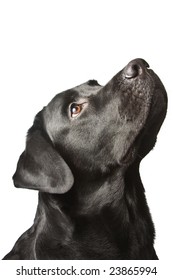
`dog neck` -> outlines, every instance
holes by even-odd
[[[37,231],[37,239],[35,247],[39,247],[40,239],[41,243],[45,242],[51,246],[50,250],[55,247],[52,240],[61,242],[62,246],[67,246],[72,241],[77,228],[80,227],[80,230],[84,236],[92,236],[93,232],[98,235],[101,241],[101,232],[107,232],[108,235],[123,250],[129,247],[128,240],[133,236],[132,240],[138,240],[139,246],[138,250],[152,243],[154,238],[154,229],[145,198],[143,186],[139,174],[139,164],[135,164],[122,171],[122,168],[113,173],[109,178],[109,184],[106,177],[99,180],[97,186],[87,180],[79,184],[76,182],[72,189],[68,193],[61,195],[56,195],[44,193],[39,193],[39,203],[37,213],[35,220],[35,227],[39,229],[41,223],[41,232]],[[74,241],[80,244],[80,237]],[[100,233],[97,232],[99,227]],[[97,223],[97,227],[95,227],[95,223]],[[87,190],[89,186],[90,191]],[[132,247],[134,245],[130,243]]]
[[[139,170],[139,163],[134,163],[133,165],[123,169],[122,167],[113,172],[112,172],[111,176],[99,178],[96,183],[87,179],[80,181],[80,185],[77,181],[70,191],[65,194],[61,195],[50,194],[44,193],[40,193],[39,198],[39,208],[44,210],[47,216],[52,214],[50,213],[54,213],[53,216],[57,216],[57,220],[59,221],[59,216],[63,220],[63,224],[70,222],[71,217],[92,215],[98,215],[102,213],[105,209],[109,209],[114,212],[121,208],[123,213],[127,219],[136,219],[145,212],[149,212],[145,197],[144,190],[140,177]]]

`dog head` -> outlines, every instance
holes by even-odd
[[[96,81],[90,81],[74,88],[61,93],[55,96],[51,101],[36,117],[33,126],[29,129],[25,150],[19,159],[16,172],[13,177],[15,186],[20,187],[29,188],[52,193],[65,193],[71,188],[74,182],[74,177],[81,175],[91,177],[107,174],[118,166],[128,166],[135,161],[140,161],[154,146],[158,132],[166,114],[167,102],[166,92],[163,85],[157,75],[150,69],[148,64],[143,59],[136,59],[131,62],[104,86],[100,86]]]

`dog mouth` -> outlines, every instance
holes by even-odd
[[[124,90],[127,86],[128,97],[121,96],[121,104],[120,113],[121,117],[125,119],[126,123],[126,127],[129,129],[126,135],[126,140],[124,140],[124,146],[125,148],[121,156],[120,164],[126,165],[132,162],[136,157],[136,156],[140,159],[151,150],[154,146],[157,134],[165,117],[166,113],[167,105],[167,97],[165,89],[162,83],[159,78],[154,72],[153,70],[149,69],[149,64],[145,60],[141,59],[137,59],[130,62],[122,71],[124,82],[123,88],[123,92],[127,92]],[[144,151],[141,152],[141,146],[144,146]]]

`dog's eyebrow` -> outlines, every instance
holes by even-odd
[[[98,80],[90,80],[86,83],[90,86],[100,86],[100,84],[96,81]]]

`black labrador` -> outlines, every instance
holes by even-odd
[[[56,95],[48,105],[36,115],[33,126],[29,129],[26,144],[26,148],[19,159],[16,172],[13,177],[15,187],[39,190],[39,201],[34,223],[17,241],[10,253],[6,255],[4,259],[116,259],[146,259],[158,259],[153,246],[155,233],[139,172],[140,162],[153,147],[156,141],[157,134],[165,117],[167,108],[167,96],[163,85],[158,77],[149,67],[146,61],[142,59],[135,59],[109,81],[105,86],[100,86],[95,79]]]

